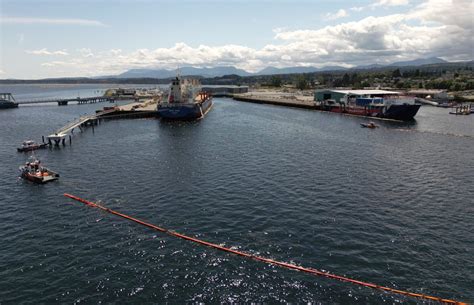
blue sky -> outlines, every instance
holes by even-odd
[[[267,66],[315,66],[334,65],[353,66],[361,64],[383,63],[429,56],[439,56],[449,60],[473,59],[473,3],[468,0],[416,0],[304,1],[196,0],[173,1],[89,0],[84,1],[0,0],[0,78],[34,78],[109,75],[119,73],[131,68],[175,68],[179,66],[206,66],[231,65],[251,71],[257,71]]]

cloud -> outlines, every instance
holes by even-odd
[[[61,19],[63,18],[47,18],[25,17],[12,17],[0,16],[0,23],[5,24],[39,24],[62,25],[69,25],[92,26],[106,26],[102,22],[95,20],[83,19],[67,18]]]
[[[95,55],[91,52],[93,51],[89,48],[80,48],[82,49],[78,49],[78,52],[84,57],[92,57]]]
[[[473,60],[472,50],[474,33],[471,14],[473,6],[472,1],[428,0],[409,9],[403,14],[391,14],[377,17],[371,16],[356,21],[346,22],[314,29],[289,30],[288,28],[279,28],[273,32],[274,42],[259,48],[253,48],[232,44],[218,46],[204,45],[191,46],[183,42],[179,42],[169,47],[153,49],[142,48],[129,52],[118,49],[94,51],[93,56],[83,56],[93,52],[88,48],[78,50],[69,56],[68,60],[44,62],[43,66],[52,72],[63,71],[68,76],[72,74],[88,76],[116,74],[132,68],[161,68],[174,69],[180,66],[193,66],[206,67],[230,65],[250,71],[257,71],[268,66],[284,67],[289,66],[315,66],[338,65],[347,67],[377,63],[387,63],[418,58],[436,56],[449,60]]]
[[[407,5],[409,4],[409,0],[376,0],[373,4],[369,5],[372,7],[383,6],[400,6]]]
[[[360,12],[364,10],[366,8],[364,7],[351,7],[350,9],[351,11]]]
[[[37,50],[29,50],[25,51],[26,53],[34,55],[58,55],[65,56],[69,55],[66,50],[49,51],[45,48]]]
[[[23,33],[19,33],[21,34],[18,34],[18,44],[22,44],[23,43],[25,39],[25,35]]]
[[[328,20],[333,20],[345,17],[349,16],[348,15],[348,14],[344,9],[340,9],[335,13],[328,13],[325,15],[325,19]]]

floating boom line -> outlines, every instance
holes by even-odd
[[[350,283],[357,285],[401,295],[448,304],[464,305],[468,305],[467,303],[433,296],[396,289],[371,283],[357,280],[312,268],[304,267],[293,264],[283,262],[244,252],[235,250],[202,240],[178,233],[152,224],[125,214],[113,210],[93,202],[81,198],[67,193],[65,193],[64,196],[82,203],[88,206],[98,208],[106,212],[126,219],[142,225],[149,228],[165,233],[169,235],[213,248],[219,250],[266,263],[277,266],[306,273]]]

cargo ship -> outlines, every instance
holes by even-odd
[[[0,93],[0,109],[18,108],[18,105],[13,97],[11,93]]]
[[[408,121],[413,120],[421,105],[415,101],[415,97],[407,96],[402,96],[399,92],[382,90],[353,90],[325,89],[315,91],[315,100],[316,108],[320,110],[341,113],[364,116],[390,119],[402,121]]]
[[[212,106],[212,98],[209,93],[202,91],[199,81],[196,79],[183,79],[178,76],[172,82],[170,86],[169,93],[165,95],[164,99],[157,107],[158,114],[161,118],[171,120],[193,120],[203,118]]]

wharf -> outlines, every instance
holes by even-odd
[[[246,93],[250,90],[248,86],[226,85],[202,85],[202,90],[209,93],[214,97],[232,97],[236,94],[241,94]]]
[[[153,117],[157,117],[156,105],[157,107],[157,102],[153,100],[148,101],[143,103],[135,102],[121,106],[107,107],[99,111],[94,115],[83,116],[74,121],[67,124],[48,136],[47,137],[49,143],[55,142],[53,144],[58,145],[62,142],[64,145],[66,137],[69,136],[69,141],[71,142],[71,136],[74,132],[74,128],[79,128],[82,132],[83,127],[90,126],[94,129],[94,126],[99,124],[100,120],[113,119],[140,118]]]
[[[292,94],[293,93],[275,92],[258,91],[256,92],[251,92],[243,94],[234,94],[233,99],[239,101],[261,104],[268,104],[273,105],[290,107],[307,109],[333,114],[357,117],[364,118],[369,118],[372,120],[377,120],[397,122],[403,122],[401,121],[392,119],[375,117],[371,117],[362,115],[358,115],[346,113],[337,113],[318,109],[318,107],[314,101],[314,97],[312,96]]]
[[[105,119],[135,118],[156,117],[157,115],[157,101],[151,99],[144,102],[133,102],[125,105],[112,107],[104,108],[104,110],[99,110],[96,115],[98,118]]]
[[[300,108],[309,109],[316,109],[316,106],[313,100],[313,96],[296,95],[292,94],[284,93],[255,92],[254,92],[249,93],[241,94],[234,94],[233,99],[240,101],[255,103],[264,104],[268,104]]]
[[[69,102],[76,102],[79,104],[87,104],[103,102],[114,102],[114,98],[110,97],[102,96],[96,96],[92,97],[87,97],[79,98],[81,97],[71,98],[61,98],[45,99],[25,100],[16,102],[20,105],[31,104],[56,103],[60,106],[64,106],[68,105]]]

